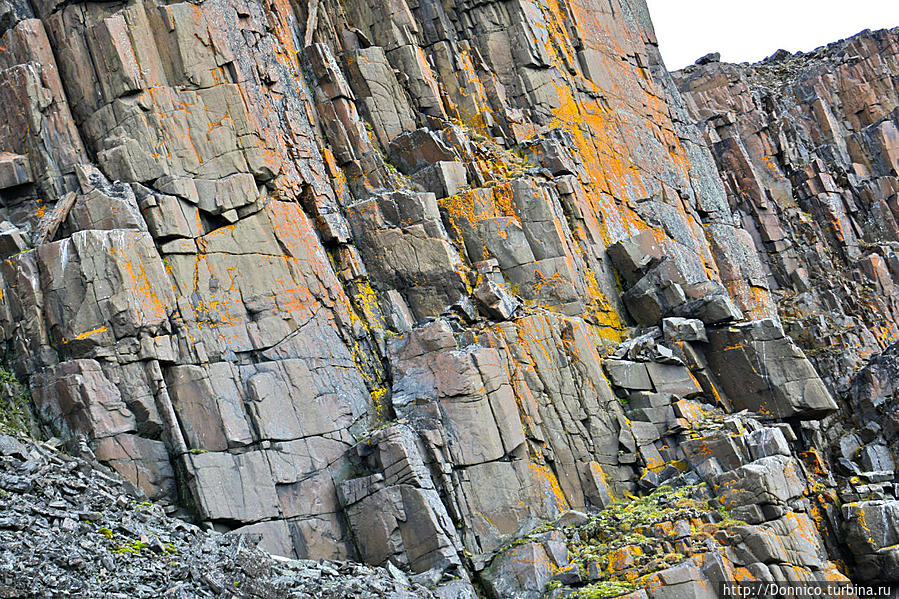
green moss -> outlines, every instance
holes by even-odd
[[[575,592],[572,596],[578,599],[606,599],[628,594],[636,590],[636,587],[631,583],[616,581],[602,581],[588,586]]]
[[[111,549],[114,553],[121,554],[129,553],[130,554],[138,554],[148,546],[140,540],[135,540],[123,545],[112,545]]]
[[[731,518],[726,518],[717,524],[719,529],[723,529],[735,527],[740,526],[745,526],[749,525],[745,521]]]
[[[108,539],[112,539],[113,535],[113,533],[111,529],[103,527],[99,528],[95,531],[103,535]]]
[[[697,499],[704,485],[685,487],[678,489],[663,485],[649,495],[641,497],[629,497],[627,501],[618,501],[596,515],[585,525],[577,530],[579,540],[570,543],[571,560],[579,566],[585,579],[592,564],[594,577],[598,574],[600,578],[596,583],[582,589],[573,596],[587,599],[613,597],[631,592],[649,575],[682,562],[687,557],[679,553],[669,552],[658,558],[675,522],[697,518],[713,510],[705,500]],[[632,556],[627,563],[621,563],[619,553],[623,550]],[[574,530],[568,530],[569,537],[573,537]]]
[[[661,522],[672,522],[679,519],[691,517],[708,510],[708,504],[690,497],[701,485],[686,487],[674,490],[669,485],[662,485],[651,494],[644,497],[634,497],[628,502],[617,502],[596,516],[584,527],[583,532],[590,538],[600,541],[611,541],[622,536],[622,532],[626,533]]]
[[[722,521],[718,522],[717,525],[719,529],[729,528],[737,526],[744,526],[749,525],[745,521],[738,519],[733,516],[729,507],[721,502],[717,502],[715,509],[722,517]]]
[[[10,370],[0,366],[0,428],[23,434],[34,436],[35,430],[33,417],[31,416],[28,390],[21,384]]]

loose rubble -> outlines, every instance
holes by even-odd
[[[436,596],[398,571],[350,563],[276,558],[256,548],[258,534],[234,535],[207,531],[167,515],[163,507],[136,496],[134,487],[94,461],[73,457],[26,438],[0,432],[0,596],[7,598],[154,598],[162,597],[185,598],[203,597],[279,599],[284,598],[432,598]]]

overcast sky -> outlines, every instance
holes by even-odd
[[[879,29],[899,26],[899,0],[648,0],[662,55],[669,70],[676,70],[692,64],[696,59],[711,52],[720,52],[724,61],[732,62],[759,61],[781,48],[792,52],[812,50],[817,47],[855,34],[864,29]]]

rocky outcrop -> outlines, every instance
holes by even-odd
[[[615,461],[618,420],[598,360],[603,348],[625,335],[614,275],[603,254],[608,243],[650,230],[701,302],[706,283],[724,298],[712,247],[702,231],[695,185],[707,188],[703,213],[728,211],[708,153],[685,138],[659,99],[668,85],[642,4],[603,8],[572,30],[561,26],[572,7],[403,4],[386,16],[362,2],[348,7],[316,2],[303,9],[216,1],[199,5],[133,2],[124,6],[46,3],[16,12],[3,31],[5,187],[4,334],[17,375],[30,382],[37,411],[64,440],[84,434],[107,461],[156,499],[186,502],[201,520],[224,529],[264,525],[271,542],[304,556],[345,557],[359,549],[339,490],[356,468],[353,449],[380,423],[399,417],[436,426],[427,464],[456,472],[460,480],[419,482],[465,499],[444,498],[432,524],[481,555],[532,517],[552,516],[564,505],[583,505],[603,464],[613,479],[628,484]],[[774,314],[766,293],[744,294],[736,286],[736,303],[747,314]],[[476,526],[467,520],[490,505],[504,515],[475,541],[463,541]],[[463,488],[479,478],[506,480],[507,494],[481,498]],[[416,362],[444,361],[458,381],[421,372]],[[416,351],[417,338],[438,327],[457,327]],[[443,314],[457,318],[418,331],[415,321]],[[596,44],[599,29],[618,40],[616,47]],[[559,358],[545,357],[546,346],[559,344]],[[545,495],[536,508],[515,507]]]
[[[9,367],[29,387],[33,405],[49,433],[74,446],[84,439],[100,459],[153,499],[212,530],[261,535],[261,548],[292,558],[356,559],[397,569],[446,597],[472,597],[475,584],[501,597],[605,583],[698,594],[736,568],[745,580],[782,580],[787,570],[834,578],[861,512],[836,509],[837,487],[853,502],[896,499],[888,481],[835,480],[824,441],[859,428],[836,417],[851,365],[879,350],[891,333],[875,328],[892,308],[889,241],[873,223],[887,222],[896,174],[874,155],[891,156],[895,32],[869,34],[814,55],[737,68],[709,61],[672,79],[660,59],[644,1],[391,2],[312,0],[307,5],[237,0],[0,3],[0,252],[0,325]],[[533,531],[562,517],[561,529],[586,527],[633,494],[649,494],[665,483],[692,493],[702,505],[668,523],[724,524],[727,548],[682,539],[685,559],[635,566],[634,577],[600,574],[563,556],[578,550],[573,532]],[[772,137],[759,120],[799,91],[822,90]],[[845,357],[819,350],[796,324],[816,317],[820,340],[837,341],[856,322]],[[862,467],[881,473],[891,448],[867,439]],[[883,548],[874,543],[855,558],[886,580],[893,571],[864,557]],[[743,110],[724,126],[708,115],[732,102]],[[803,63],[821,85],[792,81],[791,65]],[[784,84],[766,97],[757,90],[773,72]],[[867,275],[867,305],[850,294]],[[757,164],[776,157],[771,176]],[[806,131],[803,110],[819,119]],[[788,541],[797,529],[808,544]]]
[[[840,392],[843,411],[824,420],[818,445],[829,460],[843,507],[840,516],[847,556],[860,580],[895,580],[895,560],[890,543],[895,475],[894,400],[896,320],[894,209],[899,169],[895,149],[898,99],[895,82],[897,67],[896,29],[864,33],[805,54],[778,53],[757,65],[730,65],[707,59],[674,75],[689,114],[703,132],[727,187],[728,200],[754,239],[786,332],[804,349],[830,389]]]
[[[897,339],[895,275],[896,213],[899,134],[896,30],[867,32],[806,54],[779,53],[756,65],[733,65],[710,60],[673,74],[689,115],[700,128],[713,153],[727,191],[727,199],[756,248],[769,287],[774,292],[785,328],[810,355],[831,386],[845,391],[853,369]]]
[[[833,560],[837,548],[829,543],[842,532],[831,489],[833,482],[814,451],[802,450],[806,444],[788,424],[771,420],[772,414],[731,413],[706,403],[696,378],[677,356],[692,352],[689,345],[665,347],[658,331],[621,346],[606,363],[617,395],[628,398],[623,405],[635,449],[635,490],[641,497],[625,494],[623,499],[600,506],[590,514],[570,510],[551,524],[530,533],[500,553],[481,575],[489,596],[535,598],[547,596],[718,597],[724,583],[737,580],[776,583],[787,587],[807,582],[846,587],[850,582]],[[871,537],[867,546],[872,554],[889,542],[887,531],[883,537]],[[866,529],[864,523],[851,525],[847,537]],[[884,568],[879,579],[888,581],[891,574]],[[797,427],[804,435],[811,422]],[[680,389],[663,386],[674,380]],[[667,372],[665,379],[651,373]]]

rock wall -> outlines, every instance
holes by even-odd
[[[896,256],[899,179],[899,87],[899,53],[896,30],[870,31],[803,55],[780,52],[756,66],[719,63],[713,55],[674,75],[691,118],[697,123],[712,150],[726,186],[728,203],[753,239],[769,285],[776,297],[783,325],[803,347],[833,387],[846,391],[852,370],[899,338],[895,283],[899,266]]]
[[[817,420],[839,408],[832,396],[853,359],[809,362],[800,347],[816,349],[796,330],[786,289],[807,281],[808,305],[830,340],[844,334],[842,323],[886,314],[893,296],[872,290],[873,305],[853,303],[849,281],[868,271],[883,291],[890,284],[885,237],[868,238],[881,249],[815,272],[809,248],[787,269],[784,245],[763,245],[743,183],[755,171],[751,134],[733,127],[743,163],[732,165],[703,118],[714,102],[740,102],[752,123],[751,93],[689,91],[689,72],[672,79],[660,60],[646,6],[641,0],[470,2],[238,2],[0,2],[0,197],[2,201],[0,321],[8,363],[30,387],[35,408],[52,433],[66,440],[87,437],[97,456],[158,501],[180,506],[209,528],[262,534],[264,548],[281,555],[399,564],[431,586],[481,572],[508,543],[571,509],[607,508],[627,494],[654,488],[687,467],[720,498],[737,481],[751,489],[734,500],[756,524],[806,516],[815,484]],[[865,134],[834,133],[852,157],[857,196],[888,207],[897,168],[873,159],[877,148],[890,148],[895,74],[895,33],[856,39],[865,55],[847,77],[869,78],[870,106],[852,114]],[[748,451],[717,467],[686,457],[691,404],[671,406],[693,397],[700,410],[753,410],[759,419],[790,421],[796,446],[769,453]],[[858,332],[857,362],[892,334],[871,324]],[[796,213],[802,235],[832,243],[833,232]],[[811,279],[836,271],[846,293],[828,292]],[[828,559],[802,560],[782,562],[811,571],[836,571]],[[774,480],[788,459],[796,478]]]

